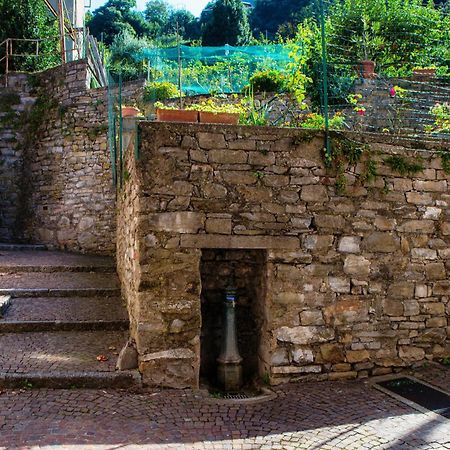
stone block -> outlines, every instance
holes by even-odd
[[[329,277],[328,280],[330,287],[330,288],[333,292],[340,293],[350,293],[350,289],[351,287],[349,278],[339,277]]]
[[[313,326],[298,326],[296,327],[282,327],[274,331],[274,335],[278,341],[299,345],[305,345],[329,341],[335,338],[334,329],[325,327]]]
[[[197,135],[197,139],[200,147],[206,149],[223,149],[227,148],[227,144],[225,140],[224,135],[220,133],[199,132]]]
[[[231,234],[232,228],[232,223],[231,219],[211,218],[207,218],[205,227],[207,233],[220,234]]]
[[[415,180],[413,184],[415,190],[420,191],[427,192],[446,192],[447,188],[447,181],[445,180],[433,181],[429,181]]]
[[[309,202],[323,203],[328,201],[328,195],[326,187],[322,185],[306,185],[302,187],[300,197],[302,201]]]
[[[312,365],[310,366],[286,366],[272,367],[271,372],[276,375],[292,375],[296,374],[315,373],[319,373],[323,370],[320,365]]]
[[[443,263],[437,262],[435,263],[427,263],[425,266],[425,271],[427,279],[432,281],[437,280],[443,280],[447,279],[447,275],[445,267]]]
[[[438,302],[431,302],[427,303],[421,303],[420,307],[423,314],[438,315],[444,315],[445,313],[445,307],[444,303]]]
[[[411,250],[411,254],[412,258],[421,259],[426,259],[430,260],[437,259],[437,254],[436,250],[431,249],[427,248],[414,248]]]
[[[226,187],[220,184],[216,183],[208,183],[203,186],[203,193],[206,199],[207,198],[225,198],[227,195],[228,191]]]
[[[208,154],[208,158],[209,162],[213,163],[226,164],[246,164],[248,156],[246,151],[238,150],[230,150],[210,150]]]
[[[318,252],[327,250],[332,246],[334,237],[331,235],[306,235],[303,239],[303,247],[307,250],[312,250]]]
[[[412,192],[407,192],[406,195],[407,202],[410,203],[418,205],[431,205],[433,202],[433,198],[432,198],[431,194],[426,193]]]
[[[277,292],[273,294],[273,300],[275,304],[302,304],[304,301],[304,294],[303,294],[299,292]]]
[[[388,232],[374,232],[367,237],[363,241],[363,247],[367,252],[371,252],[390,253],[394,252],[400,248],[400,240]]]
[[[197,234],[195,235],[182,235],[181,239],[180,246],[184,248],[220,248],[243,249],[284,249],[295,250],[299,248],[299,238],[288,236],[283,236],[279,237],[275,236],[232,236],[209,234]]]
[[[450,222],[442,222],[440,226],[442,234],[445,236],[446,236],[450,235]]]
[[[361,237],[357,236],[344,236],[340,239],[338,247],[338,251],[344,253],[360,253],[360,249]]]
[[[298,348],[300,347],[295,347],[292,351],[292,358],[295,363],[300,364],[308,364],[313,362],[314,361],[314,357],[313,353],[310,349]]]
[[[441,295],[450,296],[450,281],[439,281],[433,284],[433,295]]]
[[[314,221],[317,227],[321,228],[337,230],[342,230],[345,226],[345,220],[342,216],[338,215],[318,214],[314,216]]]
[[[376,228],[382,231],[389,231],[394,229],[396,225],[396,220],[394,219],[378,216],[375,219],[374,223]]]
[[[433,207],[427,207],[424,213],[423,217],[424,219],[439,220],[440,216],[441,216],[442,210],[441,208]]]
[[[146,219],[143,223],[144,230],[161,231],[179,233],[197,233],[199,230],[204,228],[205,218],[205,213],[185,212],[167,212],[165,213],[156,213],[147,215]]]
[[[394,298],[405,298],[409,299],[413,298],[414,292],[414,283],[406,281],[403,281],[390,284],[388,290],[388,296]]]
[[[368,277],[370,270],[370,265],[371,265],[370,261],[362,256],[353,255],[349,255],[345,258],[344,265],[344,272],[349,275],[355,278],[360,279],[364,279]]]
[[[364,349],[365,350],[347,350],[346,353],[346,358],[349,363],[358,363],[367,361],[370,359],[370,355],[368,351]]]
[[[446,317],[432,317],[434,318],[427,319],[426,322],[426,327],[429,328],[435,328],[446,327],[447,325],[447,321]]]
[[[345,360],[344,353],[342,347],[338,344],[332,343],[327,344],[320,345],[320,350],[322,358],[325,362],[336,363],[341,363]]]
[[[345,380],[356,379],[358,375],[358,372],[354,371],[347,371],[345,372],[332,372],[327,374],[328,380],[332,381],[341,380]]]
[[[434,232],[435,226],[434,221],[430,220],[408,220],[401,224],[398,228],[399,232],[410,233],[420,233],[431,234]]]
[[[284,348],[277,348],[272,352],[271,359],[271,365],[273,366],[277,366],[288,365],[289,363],[288,354],[286,349]]]
[[[324,322],[322,312],[318,310],[305,310],[300,313],[300,320],[302,325],[324,325]]]
[[[388,298],[384,298],[382,302],[383,313],[389,316],[393,316],[395,317],[402,316],[404,313],[404,307],[402,302],[398,299]]]
[[[248,156],[248,160],[249,164],[254,165],[263,166],[267,166],[274,165],[275,163],[275,154],[272,152],[262,153],[264,152],[250,152]]]
[[[416,316],[420,314],[420,309],[419,302],[415,300],[406,300],[403,302],[404,308],[404,315],[407,316]]]
[[[327,324],[344,325],[365,322],[368,320],[368,300],[362,296],[352,295],[340,295],[335,301],[334,303],[324,308],[324,313]]]
[[[258,180],[255,174],[251,173],[247,171],[226,171],[222,173],[223,181],[230,184],[239,185],[249,185],[256,184],[257,180]]]
[[[197,357],[193,351],[187,348],[178,348],[147,354],[140,358],[139,367],[142,377],[143,384],[149,386],[175,388],[179,389],[190,388],[198,388],[198,364]]]
[[[409,363],[422,360],[425,356],[425,352],[423,348],[418,347],[406,346],[400,346],[399,351],[399,357],[406,362]]]

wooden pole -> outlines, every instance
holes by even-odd
[[[63,7],[63,0],[58,0],[58,14],[59,30],[60,38],[61,58],[62,64],[65,64],[66,60],[65,41],[64,12]]]

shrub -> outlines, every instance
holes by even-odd
[[[172,98],[178,97],[180,94],[178,89],[176,85],[170,82],[151,82],[145,85],[144,92],[144,101],[160,101]]]
[[[258,71],[253,74],[250,78],[250,88],[253,89],[253,92],[282,92],[286,90],[287,86],[287,80],[285,75],[276,70],[267,70],[265,71]]]

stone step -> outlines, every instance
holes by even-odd
[[[0,387],[27,387],[27,383],[32,387],[53,387],[57,388],[80,387],[127,387],[139,384],[139,377],[136,372],[116,372],[115,367],[118,353],[128,338],[128,332],[118,331],[102,331],[74,332],[60,331],[57,332],[0,333]],[[106,361],[99,361],[97,357],[106,357]]]
[[[0,322],[0,332],[64,331],[127,330],[130,326],[127,312],[119,297],[56,297],[14,298],[9,301],[9,306]]]
[[[115,263],[114,258],[97,256],[91,256],[51,251],[34,251],[25,249],[14,251],[2,251],[0,248],[0,273],[39,272],[115,272]]]
[[[47,249],[46,245],[40,244],[26,244],[4,243],[0,243],[0,251],[46,251]]]
[[[87,296],[120,295],[120,287],[117,275],[112,273],[63,272],[46,273],[32,272],[20,272],[18,273],[0,273],[0,295],[9,295],[13,297],[51,297],[60,296],[64,297],[71,296]]]

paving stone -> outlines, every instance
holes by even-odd
[[[285,449],[302,450],[399,449],[450,449],[450,421],[438,421],[435,416],[421,413],[360,381],[315,382],[292,383],[274,388],[277,397],[267,401],[250,403],[239,403],[206,397],[203,392],[187,390],[149,390],[137,392],[109,389],[50,390],[5,390],[0,396],[0,449],[33,448],[64,450],[75,448],[102,450],[114,448],[171,450],[178,449]],[[450,370],[433,365],[416,374],[429,382],[450,386]]]

